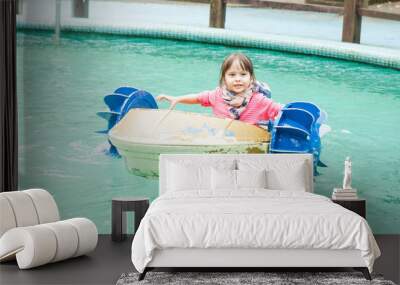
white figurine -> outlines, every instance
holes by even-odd
[[[350,157],[346,157],[346,159],[344,163],[344,171],[343,186],[343,190],[348,190],[352,189],[351,185],[352,175],[352,163],[350,159]]]

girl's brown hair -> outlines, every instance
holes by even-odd
[[[220,76],[220,80],[219,81],[221,87],[224,83],[224,77],[226,72],[232,65],[237,60],[242,69],[250,73],[251,78],[254,82],[256,80],[255,78],[252,61],[245,55],[241,53],[233,53],[225,58],[221,66]]]

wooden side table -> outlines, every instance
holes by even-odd
[[[332,199],[333,202],[338,204],[347,209],[352,211],[356,213],[364,218],[366,218],[366,200],[364,199],[358,199],[346,200]]]
[[[144,216],[149,206],[149,199],[145,197],[126,197],[122,198],[112,198],[112,241],[121,241],[126,239],[126,211],[133,211],[135,214],[135,226],[134,233],[136,232],[142,219]]]

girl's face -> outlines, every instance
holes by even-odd
[[[237,94],[241,94],[249,88],[253,81],[250,72],[243,70],[238,61],[237,60],[232,63],[232,65],[226,71],[224,75],[224,82],[226,86],[226,87],[229,91]]]

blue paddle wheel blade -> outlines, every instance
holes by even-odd
[[[299,109],[290,109],[284,108],[286,109],[283,109],[279,120],[277,126],[280,127],[285,127],[283,126],[291,127],[303,130],[308,134],[312,133],[311,132],[311,129],[314,122],[314,118],[312,114],[309,112],[305,110]]]
[[[103,130],[97,131],[94,133],[103,134],[108,134],[108,130],[109,132],[108,128],[107,130]]]
[[[101,117],[106,119],[108,121],[107,130],[109,131],[119,120],[120,114],[115,112],[98,112],[97,114]]]
[[[106,119],[108,122],[108,130],[112,128],[116,123],[117,122],[120,115],[120,113],[114,112],[110,112],[104,111],[106,112],[97,112],[97,115],[104,119]]]
[[[109,144],[110,144],[110,148],[108,149],[107,154],[113,157],[117,158],[121,158],[121,157],[116,147],[108,140]]]
[[[314,104],[309,102],[293,102],[286,105],[285,108],[290,109],[296,108],[297,109],[302,109],[309,112],[313,115],[315,122],[320,116],[320,108]]]
[[[121,114],[118,112],[114,112],[104,111],[102,112],[97,112],[96,114],[100,117],[108,121],[113,119],[114,118],[118,117]]]
[[[137,91],[139,89],[137,89],[133,87],[121,87],[117,88],[114,92],[114,93],[123,95],[127,95],[128,96]]]
[[[130,109],[135,108],[143,108],[155,109],[159,108],[153,96],[149,93],[145,91],[141,90],[135,92],[128,98],[121,111],[121,119]]]
[[[297,152],[306,153],[310,151],[311,147],[311,143],[309,133],[301,129],[292,127],[282,126],[276,126],[274,132],[273,140],[271,140],[270,150],[274,152],[291,152],[289,153]]]
[[[105,103],[112,112],[120,112],[122,107],[126,101],[129,97],[129,96],[118,94],[109,94],[111,95],[107,95],[104,97],[104,101]]]

